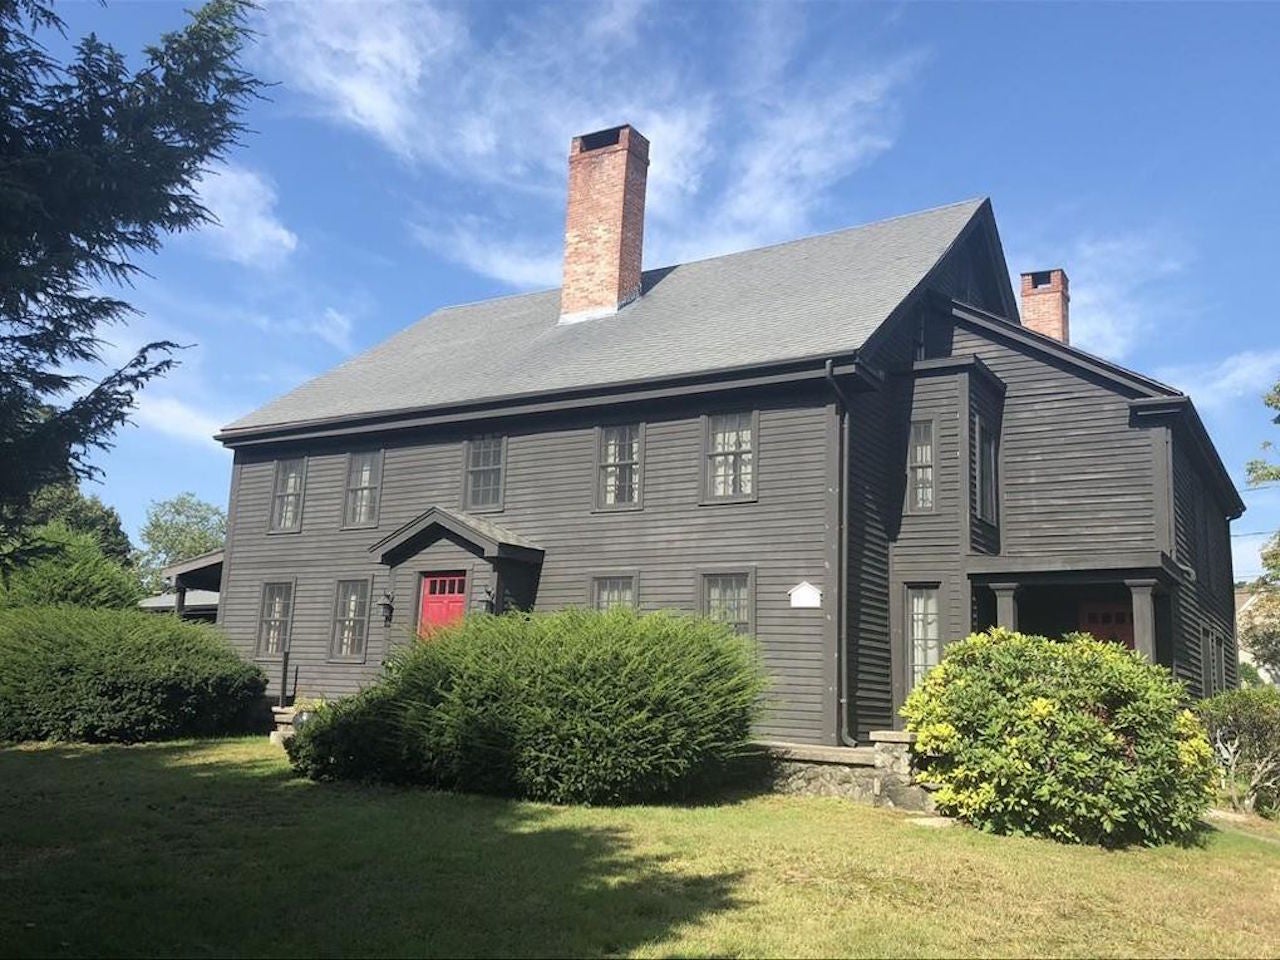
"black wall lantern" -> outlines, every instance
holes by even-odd
[[[378,603],[379,609],[383,617],[384,626],[390,626],[391,624],[394,612],[394,597],[392,593],[385,591]]]

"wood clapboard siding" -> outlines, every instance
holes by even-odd
[[[508,434],[503,511],[484,516],[546,549],[536,596],[536,610],[586,604],[592,575],[637,571],[640,608],[696,610],[699,604],[699,571],[755,568],[756,630],[772,681],[769,711],[759,733],[777,739],[820,742],[834,712],[823,645],[824,611],[790,608],[787,590],[802,580],[826,586],[826,510],[829,400],[818,388],[735,397],[707,410],[760,409],[756,451],[758,500],[748,503],[699,505],[702,462],[702,409],[689,405],[652,405],[613,412],[613,422],[646,422],[642,511],[593,512],[595,415],[530,418],[484,428]],[[387,433],[378,529],[341,530],[347,450],[332,443],[309,447],[302,530],[295,534],[267,534],[274,462],[284,452],[237,452],[222,623],[240,649],[252,654],[262,582],[278,579],[297,579],[292,651],[302,694],[340,695],[356,690],[376,674],[387,644],[409,637],[416,612],[418,575],[423,568],[466,570],[471,577],[470,609],[483,609],[486,587],[494,588],[491,565],[460,544],[441,540],[391,572],[367,552],[368,546],[433,505],[461,508],[464,433],[439,430]],[[373,602],[391,586],[396,596],[394,627],[385,631],[374,608],[366,664],[332,663],[328,656],[336,581],[359,576],[373,577]],[[278,681],[272,664],[266,664],[274,692]]]
[[[1194,694],[1205,695],[1205,675],[1209,667],[1202,641],[1206,632],[1223,637],[1227,684],[1232,687],[1238,683],[1238,653],[1236,644],[1232,564],[1226,508],[1200,476],[1188,451],[1185,439],[1175,434],[1172,447],[1173,491],[1173,555],[1183,572],[1173,610],[1175,629],[1174,665],[1177,676],[1187,682]]]
[[[1078,555],[1084,558],[1102,553],[1158,549],[1151,431],[1130,426],[1129,398],[1113,386],[1103,384],[1020,345],[959,323],[954,330],[953,351],[956,356],[977,355],[1006,386],[1001,444],[1001,554],[1014,557]]]
[[[1001,552],[1000,525],[1003,511],[1004,473],[1003,459],[1005,446],[1003,440],[1003,400],[983,377],[969,376],[971,418],[968,440],[969,520],[969,534],[970,548],[974,553],[997,554]],[[978,467],[980,459],[978,426],[980,422],[997,436],[997,508],[994,523],[981,517],[978,502]]]

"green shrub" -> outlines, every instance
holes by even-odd
[[[263,695],[265,679],[258,668],[241,660],[215,627],[137,611],[49,607],[0,610],[0,741],[55,740],[132,742],[228,732],[243,728]]]
[[[137,575],[106,555],[93,535],[71,531],[62,523],[52,523],[39,530],[40,557],[0,577],[0,608],[62,605],[122,609],[134,607],[143,594]]]
[[[1195,828],[1212,795],[1213,765],[1209,742],[1199,721],[1184,707],[1185,691],[1164,669],[1119,646],[1078,634],[1058,641],[993,629],[950,646],[944,659],[909,696],[903,710],[930,779],[941,785],[935,797],[941,809],[992,833],[1034,835],[1064,842],[1119,846],[1135,843],[1155,844],[1186,838]]]
[[[1201,702],[1197,709],[1206,726],[1218,760],[1221,790],[1233,807],[1274,817],[1280,810],[1280,690],[1273,686],[1261,686],[1225,692]]]
[[[747,750],[751,727],[759,712],[765,680],[752,643],[721,624],[688,616],[568,610],[551,614],[471,617],[402,652],[389,666],[371,706],[359,697],[348,706],[323,712],[294,739],[295,767],[307,775],[405,780],[458,790],[501,794],[561,803],[621,803],[687,794],[716,783]],[[397,743],[375,740],[363,748],[361,728],[367,724],[393,730]]]
[[[314,780],[339,780],[411,782],[415,779],[413,772],[405,770],[401,755],[404,744],[397,722],[397,705],[386,685],[377,685],[355,696],[319,703],[309,710],[310,716],[306,723],[298,725],[298,733],[284,743],[294,770]]]

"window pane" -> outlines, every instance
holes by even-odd
[[[735,413],[715,415],[709,419],[708,454],[709,494],[713,499],[753,495],[752,413]]]
[[[912,423],[909,456],[909,493],[911,508],[915,510],[932,510],[934,500],[933,449],[933,426],[931,421]]]
[[[634,579],[628,576],[617,577],[602,577],[594,579],[594,604],[597,610],[605,610],[621,606],[635,606]]]
[[[749,577],[746,573],[705,575],[704,580],[704,607],[708,617],[730,624],[737,633],[745,634],[750,632],[750,616]]]
[[[930,669],[940,661],[941,645],[938,606],[938,590],[934,588],[909,588],[908,593],[908,626],[911,651],[912,683],[916,685]]]

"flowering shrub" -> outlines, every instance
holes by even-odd
[[[1185,705],[1185,690],[1164,669],[1121,647],[1077,634],[1058,641],[995,629],[950,646],[942,663],[931,671],[907,699],[903,711],[929,779],[941,785],[935,796],[940,809],[989,832],[1044,837],[1063,842],[1119,846],[1136,843],[1157,844],[1182,839],[1192,832],[1213,794],[1214,763],[1205,729]]]

